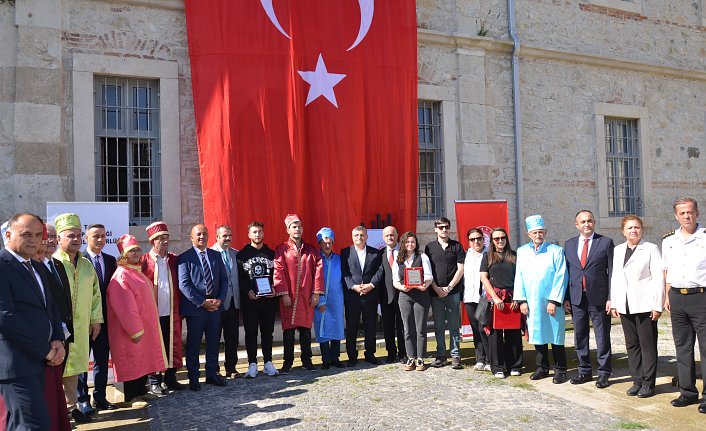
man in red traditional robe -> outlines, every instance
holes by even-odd
[[[312,371],[316,370],[311,360],[312,356],[311,347],[311,329],[314,313],[314,308],[318,305],[319,295],[324,293],[323,266],[320,255],[313,246],[302,241],[303,228],[299,217],[295,214],[288,214],[285,220],[289,240],[275,248],[274,271],[274,283],[276,296],[280,297],[280,312],[284,343],[284,363],[279,373],[284,374],[289,372],[292,366],[294,358],[294,344],[295,330],[299,329],[299,334],[302,366],[306,369]]]
[[[153,282],[153,290],[157,305],[164,346],[168,362],[168,366],[162,382],[162,375],[156,374],[149,376],[150,392],[156,395],[166,395],[166,389],[162,387],[162,383],[168,388],[174,390],[182,390],[186,387],[176,380],[176,370],[182,367],[182,343],[181,318],[179,311],[180,293],[179,295],[177,268],[177,255],[168,252],[170,235],[166,224],[160,221],[149,225],[146,229],[149,241],[152,246],[150,252],[142,256],[142,270],[146,277]]]

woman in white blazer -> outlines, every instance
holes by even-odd
[[[627,395],[645,398],[654,396],[657,364],[657,322],[663,310],[665,288],[661,260],[661,254],[657,245],[642,240],[642,221],[637,215],[628,215],[622,219],[621,226],[626,242],[615,247],[610,297],[612,317],[620,317],[625,337],[629,367],[634,383],[632,387],[627,391]]]

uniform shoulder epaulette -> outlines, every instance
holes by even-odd
[[[673,230],[663,235],[662,239],[664,239],[675,234],[675,230]]]

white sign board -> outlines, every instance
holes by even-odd
[[[102,252],[118,257],[119,253],[116,244],[119,237],[124,234],[129,233],[129,204],[126,202],[47,202],[47,223],[54,225],[54,221],[57,216],[64,213],[74,213],[78,214],[82,224],[82,234],[85,234],[86,227],[92,224],[103,224],[106,228],[106,245]],[[86,243],[84,238],[82,250],[85,249]]]
[[[386,245],[383,239],[383,234],[382,236],[383,229],[367,229],[368,238],[367,245],[375,248],[379,250],[384,248]]]

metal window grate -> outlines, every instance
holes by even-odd
[[[129,202],[130,212],[130,224],[135,225],[148,224],[161,218],[161,205],[159,113],[159,81],[112,77],[96,77],[94,84],[95,116],[95,131],[96,201]]]
[[[441,149],[442,145],[440,104],[438,102],[418,101],[418,139],[419,143],[418,220],[433,220],[443,215],[443,201]]]
[[[605,117],[606,154],[607,158],[606,163],[607,172],[609,216],[624,216],[630,214],[642,215],[642,197],[640,167],[640,147],[638,131],[638,122],[634,119],[612,118]]]

